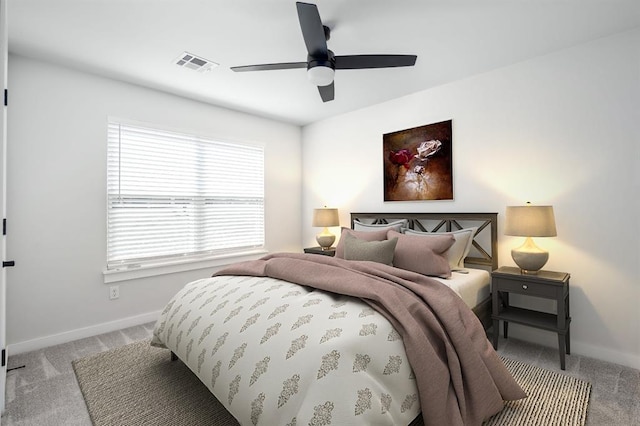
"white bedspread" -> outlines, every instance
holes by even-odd
[[[152,344],[169,348],[187,365],[238,420],[243,425],[407,425],[419,414],[420,406],[416,384],[400,337],[387,320],[359,299],[323,292],[276,279],[262,277],[220,276],[196,281],[187,285],[169,303],[156,324]]]

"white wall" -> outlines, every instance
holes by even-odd
[[[554,205],[558,231],[558,238],[537,239],[538,244],[550,250],[550,260],[544,269],[571,272],[572,352],[640,368],[640,208],[639,203],[640,171],[640,30],[635,30],[549,55],[309,125],[303,128],[303,245],[312,245],[317,229],[311,228],[312,209],[326,204],[340,209],[342,225],[349,226],[349,212],[500,212],[499,251],[500,265],[513,265],[509,249],[521,244],[521,239],[502,235],[505,206],[529,202]],[[383,202],[382,134],[449,119],[453,121],[454,201],[408,202]],[[552,346],[558,345],[554,334],[514,325],[512,335]]]
[[[102,274],[106,259],[106,152],[107,116],[113,116],[190,131],[227,140],[265,143],[266,169],[266,246],[269,251],[301,251],[300,214],[301,148],[299,127],[228,110],[143,88],[63,68],[12,54],[9,61],[8,158],[8,258],[16,261],[16,267],[8,270],[7,313],[8,342],[13,353],[146,321],[150,321],[176,291],[189,281],[211,275],[212,268],[120,282],[120,299],[110,302]]]

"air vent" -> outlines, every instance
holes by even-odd
[[[173,61],[174,63],[181,67],[187,68],[203,73],[207,72],[214,68],[220,64],[214,62],[192,54],[187,52],[185,52]]]

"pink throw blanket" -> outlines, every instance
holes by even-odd
[[[503,406],[503,400],[516,400],[527,396],[510,374],[488,341],[484,329],[475,315],[452,290],[438,282],[425,276],[373,262],[357,262],[310,254],[279,253],[266,256],[259,260],[237,263],[220,271],[215,275],[238,275],[267,276],[332,292],[360,298],[386,317],[403,338],[406,353],[417,379],[424,425],[481,425],[482,421],[499,412]]]

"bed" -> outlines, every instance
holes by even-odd
[[[167,304],[156,324],[151,344],[167,348],[191,369],[233,416],[243,425],[362,425],[478,424],[501,409],[503,400],[525,397],[485,337],[488,272],[469,268],[473,265],[490,270],[496,267],[496,214],[391,214],[353,213],[351,231],[364,225],[378,232],[387,225],[402,220],[404,232],[455,232],[473,222],[473,251],[464,257],[464,266],[447,278],[434,279],[418,273],[375,262],[353,260],[308,254],[271,254],[260,260],[233,265],[211,277],[189,283]]]
[[[475,228],[471,249],[463,261],[468,274],[453,272],[451,279],[433,278],[450,287],[459,294],[480,320],[486,330],[491,326],[490,272],[498,268],[497,233],[497,213],[351,213],[351,228],[354,229],[356,222],[378,224],[386,224],[406,219],[408,229],[423,232],[450,232],[463,229]]]

